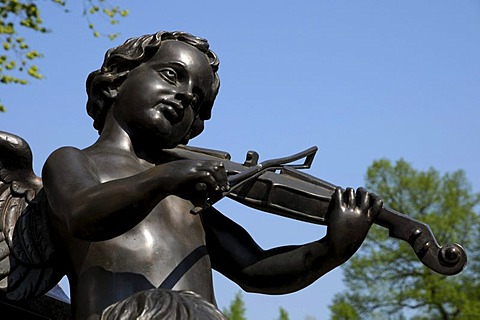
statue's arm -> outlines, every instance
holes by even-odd
[[[217,211],[212,207],[201,213],[203,218],[208,250],[213,268],[235,282],[246,291],[273,294],[281,294],[295,291],[304,288],[329,271],[345,261],[342,259],[336,258],[329,253],[330,249],[327,239],[323,238],[305,245],[280,247],[264,251],[243,228]]]
[[[343,195],[340,189],[336,191],[331,208],[331,222],[328,227],[327,234],[324,238],[303,245],[285,246],[264,251],[243,228],[214,209],[210,208],[201,214],[206,232],[207,245],[213,268],[220,272],[241,286],[245,291],[273,294],[280,294],[293,292],[301,289],[309,285],[326,273],[348,260],[356,251],[363,241],[375,217],[381,209],[381,200],[367,194],[363,190],[357,191],[357,197],[352,189],[347,189]]]
[[[215,173],[220,172],[212,162],[207,164],[185,160],[155,166],[148,170],[125,178],[102,182],[95,166],[83,151],[69,147],[56,150],[47,160],[42,173],[45,189],[53,214],[59,218],[70,233],[76,237],[92,241],[108,239],[117,236],[130,229],[146,217],[158,202],[170,194],[188,194],[197,182],[203,182],[211,189],[218,185]]]

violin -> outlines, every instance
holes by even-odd
[[[230,155],[226,152],[202,148],[181,145],[172,149],[164,150],[168,162],[182,159],[197,160],[219,160],[224,164],[231,189],[214,199],[207,199],[204,206],[192,209],[191,213],[196,214],[207,207],[212,205],[223,197],[227,197],[253,208],[290,218],[316,224],[325,225],[329,223],[328,208],[333,194],[337,186],[321,179],[305,173],[299,170],[310,168],[317,150],[315,146],[293,155],[258,163],[259,154],[250,150],[243,165],[232,161]],[[433,271],[443,275],[455,275],[462,271],[467,262],[467,254],[460,244],[439,245],[428,225],[390,208],[384,206],[374,223],[388,229],[389,236],[408,242],[421,262]],[[199,184],[196,189],[201,190],[206,187]],[[303,163],[291,163],[303,159]]]

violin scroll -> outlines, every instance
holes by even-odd
[[[436,240],[429,226],[423,223],[388,207],[384,207],[374,223],[389,229],[389,236],[408,242],[421,262],[435,272],[445,275],[454,275],[460,273],[464,268],[467,262],[467,256],[465,250],[458,244],[448,244],[441,247]]]
[[[421,262],[435,272],[445,275],[454,275],[460,273],[464,268],[467,262],[467,256],[463,248],[458,244],[448,244],[441,247],[435,242],[434,243],[426,242],[420,252],[415,252],[419,258]]]

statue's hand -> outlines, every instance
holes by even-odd
[[[166,193],[197,198],[200,193],[203,197],[207,194],[212,195],[222,194],[220,193],[227,191],[229,187],[227,179],[227,174],[222,161],[182,160],[175,161],[160,165],[156,167],[163,189]]]
[[[364,240],[373,222],[380,212],[384,202],[376,195],[368,192],[362,188],[358,188],[355,192],[352,188],[348,188],[344,191],[337,187],[331,201],[330,209],[330,222],[327,229],[327,237],[330,247],[334,256],[348,259],[356,252]]]

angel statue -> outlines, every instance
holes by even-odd
[[[313,150],[276,161],[257,163],[257,155],[252,153],[244,164],[233,163],[223,152],[184,146],[203,131],[205,120],[210,119],[214,101],[219,89],[218,59],[206,40],[183,32],[159,32],[127,40],[124,44],[107,51],[102,67],[88,75],[86,84],[88,96],[87,111],[99,133],[99,139],[83,150],[64,146],[50,154],[43,168],[41,179],[33,173],[31,149],[20,137],[5,133],[0,134],[0,209],[2,217],[0,239],[0,287],[9,299],[23,299],[43,294],[66,275],[69,281],[72,315],[73,319],[226,319],[216,307],[212,281],[212,267],[247,291],[269,294],[290,293],[304,288],[349,259],[360,246],[374,221],[386,226],[394,222],[379,197],[362,189],[341,189],[298,171],[311,163]],[[215,209],[214,203],[225,196],[265,211],[328,226],[326,236],[303,245],[293,245],[264,250],[252,238],[247,231]],[[460,246],[444,249],[446,258],[440,265],[464,263]],[[305,157],[304,165],[287,165],[289,161]],[[416,226],[417,234],[412,244],[427,231]],[[423,245],[422,259],[429,259],[430,251]]]

